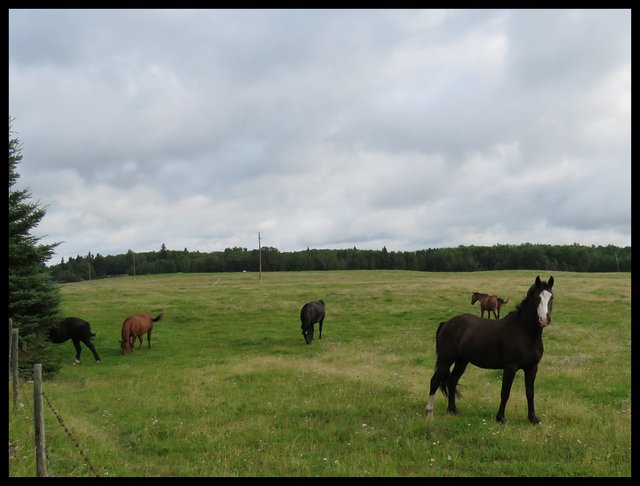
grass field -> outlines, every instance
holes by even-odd
[[[481,313],[470,301],[472,291],[495,293],[509,300],[501,315],[514,310],[538,274],[546,281],[550,272],[516,271],[437,273],[398,271],[333,271],[325,272],[263,273],[261,284],[256,273],[183,274],[115,278],[62,285],[64,314],[88,319],[97,335],[93,340],[103,360],[98,365],[84,346],[80,365],[73,366],[74,349],[70,342],[55,346],[66,362],[54,380],[44,382],[44,392],[81,448],[81,452],[47,407],[45,416],[49,475],[54,476],[358,476],[631,476],[631,275],[555,272],[553,324],[544,331],[545,350],[536,381],[536,413],[543,423],[535,427],[528,422],[522,370],[517,373],[506,410],[507,425],[495,423],[500,393],[501,371],[469,367],[461,380],[460,416],[446,414],[446,398],[438,393],[433,420],[423,415],[435,359],[434,333],[438,322],[461,313]],[[10,443],[9,476],[35,476],[31,386],[21,386],[20,407],[9,409]],[[120,354],[119,333],[124,317],[144,310],[154,316],[164,310],[165,318],[155,325],[151,349],[146,346],[125,357]],[[299,310],[306,301],[324,299],[327,311],[322,339],[306,345],[300,331]]]

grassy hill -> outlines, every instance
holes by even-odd
[[[522,370],[515,376],[504,427],[495,422],[500,393],[501,371],[469,367],[461,380],[460,416],[447,415],[445,396],[437,395],[434,420],[424,418],[429,382],[435,363],[435,330],[439,322],[463,312],[481,313],[470,301],[472,291],[494,293],[509,300],[501,315],[515,309],[538,274],[546,281],[548,271],[503,271],[464,273],[437,273],[396,271],[263,272],[261,284],[256,273],[180,274],[114,278],[62,285],[64,314],[88,319],[97,335],[94,342],[102,360],[98,365],[84,346],[80,365],[73,366],[74,351],[71,342],[55,346],[68,363],[54,379],[44,383],[45,394],[80,447],[84,456],[47,407],[45,416],[49,475],[54,476],[551,476],[631,476],[631,274],[555,272],[553,323],[543,334],[545,349],[536,380],[536,411],[543,424],[534,427],[528,422]],[[9,398],[9,476],[35,476],[31,385],[21,385],[20,405],[15,411]],[[142,311],[166,316],[154,328],[151,345],[124,357],[120,353],[120,327],[126,316]],[[300,331],[299,310],[306,301],[324,299],[327,310],[322,339],[306,345]]]

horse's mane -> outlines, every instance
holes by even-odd
[[[529,289],[528,288],[527,294],[523,300],[516,306],[516,311],[519,313],[527,302],[533,295],[536,290],[536,287],[534,283]]]

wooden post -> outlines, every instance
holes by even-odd
[[[34,413],[35,431],[36,453],[36,471],[38,477],[46,477],[47,473],[46,468],[46,455],[45,440],[44,417],[42,390],[42,364],[35,364],[33,373],[34,385]]]
[[[11,362],[12,374],[13,396],[13,407],[15,413],[18,403],[18,394],[19,396],[18,385],[19,374],[18,365],[18,337],[19,329],[12,329],[11,350]]]
[[[259,283],[261,283],[262,264],[261,261],[261,241],[260,232],[258,232],[259,253]]]

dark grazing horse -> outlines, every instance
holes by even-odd
[[[473,292],[471,300],[471,305],[475,304],[475,302],[480,301],[481,313],[481,317],[484,317],[484,313],[486,310],[489,318],[490,318],[492,312],[496,319],[500,319],[500,308],[509,301],[505,300],[495,295],[491,295],[477,292]]]
[[[135,342],[136,338],[139,339],[139,349],[141,349],[143,341],[143,335],[147,333],[148,347],[150,350],[151,342],[151,335],[154,323],[159,321],[164,317],[164,313],[161,313],[156,317],[152,319],[149,314],[143,312],[138,314],[127,317],[123,322],[120,341],[122,354],[125,355],[135,350]]]
[[[538,276],[521,303],[505,317],[497,320],[483,319],[471,314],[462,314],[440,324],[436,333],[436,360],[435,371],[431,379],[429,397],[425,411],[428,416],[432,416],[435,396],[438,387],[448,399],[448,412],[458,414],[455,399],[462,396],[456,389],[459,380],[469,363],[484,369],[503,369],[501,399],[496,419],[500,423],[505,423],[505,409],[516,372],[520,369],[524,370],[525,387],[528,409],[528,420],[535,425],[540,422],[534,411],[534,385],[539,363],[543,354],[542,330],[550,324],[553,298],[552,289],[554,282],[552,275],[546,283]]]
[[[96,335],[91,331],[90,324],[86,321],[76,317],[66,317],[57,326],[52,326],[49,330],[49,340],[54,343],[63,343],[71,339],[74,345],[76,352],[74,365],[80,362],[81,349],[80,342],[83,342],[92,352],[96,362],[100,362],[100,358],[91,340]]]
[[[319,340],[321,338],[323,322],[325,317],[325,304],[323,300],[317,300],[319,301],[314,301],[304,304],[301,310],[300,315],[302,334],[307,345],[312,343],[314,331],[314,325],[317,321],[319,325]]]

